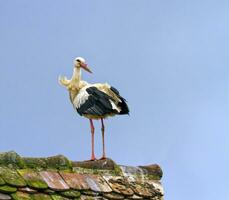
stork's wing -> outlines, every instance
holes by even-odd
[[[78,101],[78,105],[76,107],[77,111],[80,115],[87,114],[101,116],[108,114],[113,114],[111,113],[117,114],[118,112],[112,105],[112,97],[101,91],[95,87],[91,86],[93,87],[90,87],[86,88],[85,92],[88,94],[86,94],[86,98],[84,101],[79,100],[81,99],[76,100]],[[79,103],[79,101],[83,102],[81,103]]]

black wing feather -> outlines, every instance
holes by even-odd
[[[122,97],[117,89],[111,86],[111,88],[110,88],[118,97],[121,101],[118,105],[120,108],[121,106],[121,112],[120,110],[119,114],[129,114],[129,110],[128,106],[126,102],[126,99]]]
[[[86,90],[89,95],[88,99],[85,102],[85,103],[80,106],[77,110],[77,111],[80,115],[87,114],[101,116],[108,114],[115,113],[116,115],[117,111],[113,109],[112,110],[112,106],[110,102],[112,99],[110,96],[103,92],[99,90],[95,87],[90,87],[86,89]]]

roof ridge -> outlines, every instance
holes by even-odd
[[[0,153],[0,199],[20,199],[18,200],[31,199],[35,200],[44,199],[52,200],[67,199],[125,199],[153,199],[161,200],[163,196],[163,189],[160,182],[159,182],[162,176],[162,169],[156,164],[152,165],[135,167],[129,166],[117,165],[113,160],[109,159],[94,161],[87,161],[77,162],[68,160],[65,156],[60,155],[44,158],[36,158],[20,157],[15,151],[9,151],[11,152]]]

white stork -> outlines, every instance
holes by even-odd
[[[118,90],[106,83],[102,84],[101,83],[91,84],[85,81],[81,80],[81,68],[85,70],[90,73],[92,73],[86,63],[84,58],[80,57],[76,57],[74,61],[74,68],[72,77],[69,81],[66,77],[59,77],[59,83],[65,87],[66,87],[69,92],[71,102],[73,106],[81,116],[88,118],[90,122],[92,142],[91,160],[95,160],[94,147],[94,129],[93,120],[96,119],[96,120],[101,119],[101,125],[103,150],[103,154],[101,160],[106,158],[105,150],[104,133],[105,129],[104,124],[104,118],[118,114],[129,114],[129,109],[125,99],[119,94]]]

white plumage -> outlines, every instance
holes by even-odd
[[[78,95],[77,94],[73,101],[73,105],[76,109],[80,108],[81,105],[85,103],[89,96],[89,95],[86,90],[87,87],[88,89],[88,86],[83,87],[79,92]]]

